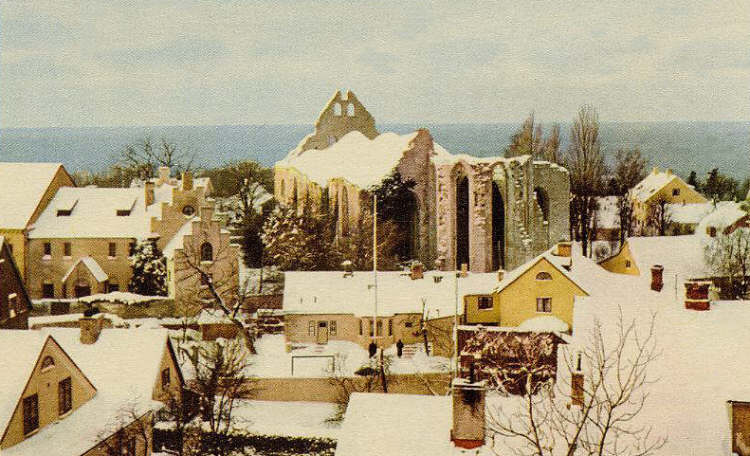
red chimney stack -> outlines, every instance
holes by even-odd
[[[662,291],[663,285],[663,269],[664,269],[662,265],[653,265],[651,268],[651,289],[658,292]]]

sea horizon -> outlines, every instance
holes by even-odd
[[[195,158],[194,164],[201,168],[220,166],[226,162],[253,159],[265,166],[271,166],[297,145],[302,138],[313,130],[312,124],[297,123],[277,124],[250,124],[202,125],[36,127],[16,127],[0,128],[0,161],[48,161],[61,162],[72,172],[83,170],[98,172],[117,162],[117,155],[124,147],[149,137],[153,140],[167,139]],[[651,166],[671,168],[683,177],[695,170],[700,177],[714,168],[739,180],[746,178],[750,167],[750,121],[671,121],[601,121],[600,139],[607,161],[612,163],[616,151],[622,148],[639,147]],[[502,155],[513,134],[520,126],[519,122],[446,123],[407,122],[376,124],[380,132],[392,131],[401,134],[427,127],[437,142],[452,153],[465,153],[478,156]],[[557,122],[561,127],[561,151],[567,147],[570,122]],[[555,122],[544,122],[546,132]]]

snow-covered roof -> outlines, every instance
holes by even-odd
[[[193,216],[187,220],[167,243],[161,253],[167,258],[172,258],[175,250],[183,248],[184,238],[187,235],[192,233],[192,223],[201,219],[196,216]]]
[[[497,275],[493,273],[469,273],[467,277],[453,279],[453,272],[427,271],[422,279],[412,280],[407,273],[396,271],[378,272],[378,316],[385,316],[409,313],[422,313],[422,302],[426,305],[425,311],[430,319],[453,315],[456,307],[455,279],[458,285],[458,312],[462,312],[462,296],[472,294],[490,294],[497,283]],[[371,316],[374,311],[374,279],[372,271],[357,271],[350,277],[345,277],[342,271],[291,271],[285,273],[285,282],[283,308],[286,314],[353,314],[357,316]]]
[[[656,168],[631,190],[631,196],[636,199],[642,202],[645,202],[665,186],[675,179],[679,179],[679,177],[672,173],[671,170],[665,171],[660,171]]]
[[[370,393],[353,393],[350,398],[336,450],[336,456],[387,455],[392,456],[405,455],[447,455],[452,453],[454,446],[451,440],[452,417],[451,400],[450,396],[438,396]]]
[[[662,265],[664,269],[664,276],[677,274],[684,279],[691,278],[701,278],[711,276],[711,271],[705,262],[704,250],[699,234],[694,235],[671,236],[637,237],[628,238],[627,242],[632,256],[642,275],[650,276],[650,268],[654,265]]]
[[[538,263],[544,259],[551,263],[555,269],[559,271],[561,274],[586,291],[584,287],[580,282],[577,274],[573,274],[568,270],[568,266],[572,263],[571,257],[558,256],[553,253],[557,250],[556,245],[550,249],[535,257],[504,275],[503,280],[496,284],[494,288],[495,293],[500,292]]]
[[[329,179],[342,177],[363,190],[377,185],[393,171],[416,136],[418,132],[402,135],[390,132],[382,134],[371,140],[358,131],[352,131],[328,148],[320,150],[309,150],[302,154],[297,156],[291,153],[287,157],[276,164],[277,167],[293,168],[305,175],[312,181],[325,188]]]
[[[26,227],[57,172],[63,165],[59,163],[20,163],[0,162],[0,208],[0,228],[9,229],[22,229]]]
[[[649,379],[656,381],[645,386],[648,396],[642,412],[631,422],[632,426],[652,425],[655,433],[668,437],[665,446],[653,454],[660,455],[731,455],[731,410],[727,401],[750,401],[750,366],[744,354],[750,352],[750,340],[747,336],[750,319],[747,302],[740,301],[712,303],[711,310],[702,312],[685,309],[683,303],[684,287],[676,297],[666,286],[662,293],[648,295],[638,291],[643,288],[631,287],[633,294],[630,299],[591,299],[576,307],[574,325],[579,334],[586,336],[595,323],[600,323],[604,334],[615,334],[621,310],[625,323],[635,321],[641,338],[646,334],[650,313],[656,311],[656,348],[659,354],[648,366]]]
[[[8,360],[18,356],[33,357],[26,372],[26,377],[13,374],[15,380],[22,378],[21,391],[24,386],[42,343],[49,335],[55,340],[87,377],[98,391],[93,398],[69,415],[54,424],[43,427],[33,436],[12,447],[3,450],[3,456],[12,455],[43,454],[47,456],[76,456],[84,453],[97,444],[105,432],[114,432],[116,424],[130,408],[141,414],[159,407],[160,403],[152,400],[153,389],[158,377],[161,359],[165,352],[169,334],[164,330],[103,329],[97,341],[89,346],[79,341],[80,330],[72,328],[46,328],[38,331],[26,331],[28,340],[17,341],[9,346],[15,351],[14,356],[0,357],[0,365]],[[35,338],[40,342],[33,343],[37,348],[23,349]],[[0,340],[6,336],[7,331],[0,331]],[[1,410],[8,401],[0,401]],[[0,347],[7,347],[7,343],[0,343]],[[0,382],[5,382],[5,376],[1,376]],[[34,352],[33,356],[27,355],[27,351]],[[14,365],[18,365],[18,361],[11,361]],[[16,399],[21,396],[19,389]],[[3,372],[11,371],[3,367]]]
[[[62,278],[63,283],[67,281],[70,275],[76,268],[78,264],[83,263],[86,267],[92,274],[97,281],[101,283],[108,280],[108,275],[101,267],[92,257],[87,256],[81,258],[69,268]]]
[[[540,332],[565,333],[570,329],[569,325],[558,318],[550,315],[545,316],[540,316],[531,318],[524,321],[518,326],[518,331]]]
[[[34,367],[46,339],[36,332],[25,330],[1,330],[0,335],[0,378],[0,436],[5,429],[19,400]]]
[[[713,227],[720,231],[732,225],[749,213],[742,209],[741,203],[728,201],[718,203],[715,210],[701,220],[696,229],[696,234],[705,236],[708,227]]]
[[[142,295],[134,293],[121,291],[112,291],[114,292],[94,294],[76,299],[76,301],[87,303],[108,302],[115,303],[132,304],[149,302],[157,300],[170,299],[166,296],[152,296]]]
[[[34,224],[29,234],[29,238],[146,238],[150,233],[150,218],[146,211],[144,189],[133,188],[62,187]],[[58,210],[70,210],[70,215],[58,215]],[[129,215],[118,215],[118,211],[129,211]]]

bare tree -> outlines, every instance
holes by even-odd
[[[247,357],[247,352],[242,345],[235,340],[227,340],[222,342],[214,342],[200,346],[198,354],[193,361],[196,374],[194,384],[199,396],[201,418],[204,424],[201,439],[201,445],[204,452],[220,456],[228,454],[230,450],[227,444],[227,438],[232,432],[237,419],[234,414],[236,401],[252,396],[252,379],[247,376],[246,371],[250,364]]]
[[[717,277],[725,278],[729,283],[729,293],[732,299],[738,299],[746,296],[748,289],[748,274],[750,270],[750,230],[743,228],[739,228],[728,234],[723,230],[717,230],[716,237],[710,239],[704,248],[706,262]]]
[[[659,195],[647,203],[646,209],[645,232],[652,235],[665,236],[669,229],[671,224],[671,216],[669,212],[669,203],[663,196]]]
[[[150,137],[146,137],[140,142],[128,145],[125,148],[121,153],[120,160],[123,168],[136,171],[136,174],[142,179],[148,179],[155,176],[158,168],[162,166],[171,168],[175,168],[179,171],[186,171],[191,169],[193,164],[194,156],[183,152],[175,144],[170,142],[163,137],[158,145],[154,144]]]
[[[604,177],[606,170],[599,140],[599,124],[598,115],[593,107],[584,106],[580,109],[571,129],[571,137],[566,160],[566,166],[570,172],[572,198],[571,203],[571,234],[574,239],[582,242],[583,254],[587,256],[591,237],[590,232],[591,220],[597,209],[597,197],[604,193]]]
[[[100,447],[104,453],[110,456],[115,456],[147,454],[152,444],[153,414],[150,410],[145,412],[140,408],[134,400],[122,406],[114,419],[108,423],[104,430],[98,434],[98,440],[102,442]]]
[[[497,367],[501,374],[521,374],[527,386],[518,400],[505,401],[490,412],[488,427],[492,434],[505,437],[508,447],[517,455],[529,456],[566,455],[605,455],[644,456],[652,454],[664,445],[666,438],[655,434],[651,426],[641,424],[637,420],[648,398],[648,387],[654,381],[648,373],[648,367],[658,355],[655,343],[654,314],[644,329],[634,322],[627,323],[620,312],[616,330],[606,332],[600,322],[596,322],[580,352],[562,356],[566,380],[538,377],[540,363],[549,347],[530,339],[522,344],[520,362],[514,365]]]
[[[547,138],[544,138],[542,124],[535,121],[535,116],[533,111],[525,120],[518,131],[511,138],[511,144],[506,148],[505,157],[512,157],[526,155],[530,155],[537,160],[544,160],[560,164],[562,159],[559,154],[560,138],[560,125],[554,124]]]
[[[620,246],[624,243],[625,239],[632,233],[633,227],[633,204],[629,195],[630,190],[646,177],[646,159],[641,156],[641,151],[637,148],[631,149],[621,149],[616,153],[613,183],[613,189],[614,193],[617,197],[617,204],[619,223],[619,238]]]
[[[237,328],[238,332],[243,339],[248,352],[255,355],[255,329],[252,323],[243,321],[243,311],[247,306],[249,291],[240,286],[238,277],[239,272],[237,247],[231,244],[220,245],[213,252],[213,258],[211,262],[203,261],[199,243],[193,242],[184,244],[183,249],[175,252],[175,272],[180,271],[177,281],[177,286],[182,288],[193,299],[185,298],[185,306],[193,308],[212,309],[218,311]]]
[[[351,395],[356,392],[371,392],[380,390],[386,393],[390,371],[391,359],[387,356],[383,356],[381,351],[381,355],[370,358],[369,363],[361,366],[351,375],[348,367],[346,354],[338,353],[334,355],[334,360],[328,371],[328,381],[335,391],[336,412],[328,420],[333,421],[342,421]]]

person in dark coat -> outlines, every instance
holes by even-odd
[[[397,342],[396,346],[397,348],[397,355],[399,358],[402,357],[404,344],[400,339]]]

